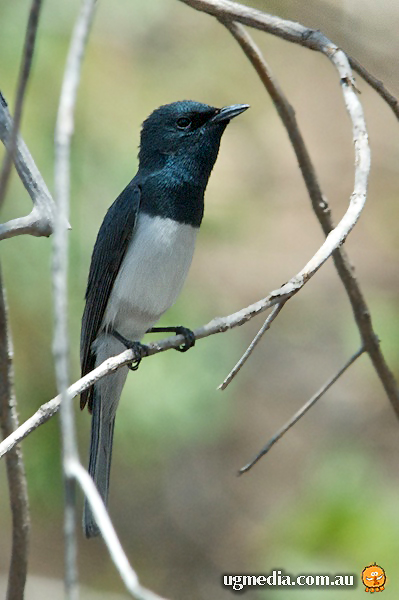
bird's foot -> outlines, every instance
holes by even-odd
[[[132,341],[127,339],[114,329],[111,334],[122,343],[128,349],[132,350],[134,355],[134,359],[131,363],[127,365],[130,370],[135,371],[137,370],[140,364],[143,357],[147,355],[148,346],[144,345],[137,341]]]
[[[195,337],[193,331],[188,328],[181,326],[177,326],[175,330],[176,335],[182,335],[184,338],[184,344],[175,349],[180,352],[185,352],[191,348],[195,346]]]
[[[180,352],[185,352],[191,348],[195,345],[195,336],[192,330],[182,326],[177,326],[175,327],[154,327],[148,330],[146,333],[157,333],[161,332],[170,333],[174,333],[177,335],[182,335],[184,338],[184,344],[174,349]]]

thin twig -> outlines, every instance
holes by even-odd
[[[75,479],[70,473],[70,465],[78,462],[77,445],[72,400],[67,394],[68,380],[69,347],[67,317],[67,279],[68,257],[68,233],[64,225],[68,221],[70,186],[70,144],[74,126],[74,112],[83,58],[90,28],[94,14],[95,0],[83,0],[73,31],[64,74],[59,104],[55,133],[55,194],[58,209],[55,221],[53,244],[53,261],[52,274],[54,293],[54,308],[55,320],[53,344],[57,387],[61,398],[61,410],[60,419],[62,443],[62,460],[65,489],[64,531],[65,537],[65,577],[66,597],[70,600],[78,600],[76,521]]]
[[[275,443],[281,439],[285,433],[301,419],[306,413],[327,391],[343,374],[366,350],[363,346],[356,352],[334,376],[329,379],[311,399],[307,401],[297,413],[295,413],[283,427],[277,431],[269,441],[254,458],[254,459],[238,471],[238,475],[248,472],[272,447]]]
[[[25,39],[17,90],[14,117],[14,122],[10,137],[0,176],[0,209],[4,200],[15,152],[18,133],[21,121],[23,104],[27,85],[29,78],[34,50],[38,24],[42,0],[32,0]]]
[[[269,93],[286,128],[295,152],[312,204],[313,209],[326,236],[333,230],[334,226],[327,200],[321,190],[316,173],[297,123],[294,109],[288,101],[272,74],[260,51],[243,27],[230,21],[222,20],[223,24],[227,27],[236,39],[253,65]],[[389,367],[381,350],[378,338],[373,329],[370,312],[358,283],[354,274],[354,269],[344,249],[339,247],[332,253],[335,266],[347,293],[363,344],[369,355],[397,417],[399,418],[399,391],[397,383]],[[342,86],[347,84],[341,81]]]
[[[10,498],[10,504],[12,516],[12,547],[6,600],[23,600],[27,573],[30,526],[29,504],[25,471],[21,447],[17,444],[6,457],[6,467]],[[18,427],[18,420],[15,396],[13,386],[13,373],[11,341],[8,329],[7,307],[0,273],[0,426],[3,438],[10,436]]]
[[[266,331],[269,329],[272,323],[279,313],[283,307],[285,302],[282,302],[275,305],[272,311],[268,316],[260,329],[243,355],[233,368],[224,381],[216,388],[222,390],[226,389],[233,379],[237,374],[248,359]]]
[[[349,61],[352,68],[356,72],[373,88],[390,107],[397,118],[399,119],[399,104],[398,99],[389,92],[385,86],[383,82],[375,77],[370,73],[355,58],[348,56]]]

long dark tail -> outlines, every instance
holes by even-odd
[[[122,368],[98,381],[94,386],[93,392],[91,434],[89,468],[89,473],[94,481],[105,504],[107,505],[110,477],[113,436],[116,410],[128,372],[127,366]],[[96,367],[111,356],[115,356],[126,348],[113,335],[103,334],[95,341]],[[83,526],[86,537],[90,538],[99,534],[99,528],[88,504],[85,499],[83,519]]]
[[[104,404],[101,398],[101,393],[96,384],[94,387],[93,408],[91,428],[90,456],[89,461],[89,473],[94,481],[99,492],[105,504],[107,505],[109,488],[113,438],[115,418],[110,415],[104,408]],[[85,499],[83,518],[83,526],[86,537],[90,538],[99,534],[99,528],[87,500]]]

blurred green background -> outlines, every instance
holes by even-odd
[[[358,349],[359,339],[343,289],[330,260],[297,297],[291,300],[235,381],[224,393],[215,391],[262,323],[262,316],[239,329],[201,341],[187,356],[171,351],[144,361],[138,372],[130,375],[119,407],[114,445],[110,513],[129,557],[145,585],[170,599],[227,599],[232,593],[220,587],[223,573],[267,573],[276,568],[291,573],[359,573],[374,560],[386,569],[388,580],[384,598],[398,598],[399,589],[399,425],[367,357],[362,357],[305,418],[247,475],[237,479],[236,470]],[[72,152],[69,315],[72,381],[79,377],[79,332],[85,286],[93,244],[106,209],[136,172],[140,123],[156,106],[186,97],[219,106],[246,101],[252,108],[228,127],[207,191],[205,217],[190,275],[180,299],[162,321],[196,327],[216,316],[228,314],[266,295],[299,271],[323,241],[292,150],[275,110],[253,70],[232,37],[217,21],[175,0],[99,2],[79,88]],[[386,357],[398,377],[398,292],[398,124],[389,108],[358,78],[372,146],[372,169],[367,207],[346,245],[367,298]],[[344,109],[337,74],[324,56],[254,31],[254,35],[294,107],[336,222],[344,213],[353,184],[353,153],[350,124]],[[56,393],[51,353],[52,317],[50,267],[51,239],[22,236],[2,242],[1,261],[8,298],[15,355],[15,381],[21,422]],[[251,5],[321,30],[399,95],[398,3],[393,0],[270,1],[257,1]],[[63,556],[62,514],[63,502],[58,419],[53,419],[23,441],[31,505],[32,533],[27,598],[62,598]],[[51,191],[53,187],[53,132],[65,59],[78,2],[44,2],[36,52],[23,115],[22,133]],[[0,87],[12,107],[30,2],[0,0]],[[79,568],[83,598],[128,597],[101,540],[86,541],[79,530]],[[0,463],[0,590],[4,589],[10,553],[10,516],[4,462]],[[1,221],[30,212],[30,199],[14,172]],[[247,591],[248,598],[335,598],[331,590],[274,590]],[[87,462],[90,420],[75,404],[82,461]],[[364,594],[361,582],[356,590],[339,591],[342,600]]]

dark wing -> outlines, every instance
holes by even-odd
[[[98,335],[112,288],[134,230],[140,202],[141,189],[136,180],[133,179],[110,207],[100,228],[92,255],[87,288],[85,297],[86,303],[82,319],[81,340],[80,348],[82,377],[92,370],[95,364],[95,356],[91,349],[92,344]],[[93,391],[91,387],[81,393],[80,408],[84,408],[87,402],[90,410]]]

